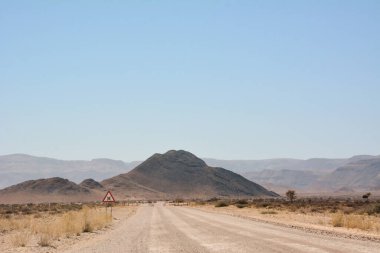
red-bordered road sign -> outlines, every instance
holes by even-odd
[[[106,202],[107,203],[111,202],[115,202],[115,199],[112,194],[111,191],[108,191],[104,197],[102,202]]]

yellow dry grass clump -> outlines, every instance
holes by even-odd
[[[13,235],[12,234],[11,241],[12,245],[16,247],[25,247],[28,243],[30,239],[30,232],[26,231],[21,231],[23,232],[19,232]]]
[[[2,232],[14,232],[11,238],[12,245],[16,247],[23,247],[27,245],[31,238],[33,236],[37,238],[38,245],[43,246],[50,246],[54,240],[56,240],[62,237],[68,237],[78,235],[84,232],[92,232],[103,228],[107,226],[112,222],[112,218],[110,214],[106,214],[104,208],[99,209],[91,208],[85,206],[79,211],[70,211],[61,215],[49,215],[38,218],[34,218],[31,216],[19,216],[8,218],[4,218],[0,219],[0,227]]]
[[[355,228],[363,230],[372,230],[370,229],[380,230],[380,227],[375,217],[372,217],[367,215],[345,214],[343,212],[339,212],[332,216],[331,223],[334,227],[338,227]]]

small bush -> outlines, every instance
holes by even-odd
[[[351,214],[347,215],[343,214],[345,213],[339,212],[332,217],[332,224],[335,228],[336,227],[357,228],[363,230],[370,230],[373,226],[375,222],[371,217],[363,215],[357,215]]]
[[[277,214],[277,212],[272,210],[268,210],[270,211],[262,211],[261,214]]]
[[[338,214],[337,212],[334,216],[333,214],[332,221],[331,220],[333,227],[343,227],[343,215],[340,211]]]
[[[42,234],[40,234],[38,241],[38,245],[42,247],[47,247],[51,246],[52,242],[52,236],[48,234],[44,233]]]
[[[176,203],[184,203],[185,202],[184,199],[180,198],[178,198],[173,201]]]
[[[36,215],[35,213],[33,217],[37,219],[40,218],[42,218],[42,215],[40,213],[36,213]]]
[[[370,209],[366,212],[370,215],[377,214],[380,214],[380,203],[377,204],[369,208]]]
[[[236,204],[245,205],[249,204],[248,203],[248,201],[244,199],[236,201]]]
[[[248,206],[245,204],[236,204],[234,205],[238,208],[244,208]]]
[[[87,232],[93,232],[94,230],[90,222],[89,221],[85,221],[84,227],[83,228],[83,232],[89,233]]]
[[[11,242],[13,246],[18,247],[25,247],[29,241],[30,239],[30,234],[26,232],[21,232],[16,234],[11,237]]]
[[[214,197],[212,198],[211,198],[205,201],[208,202],[214,202],[219,201],[219,198]]]
[[[362,216],[356,215],[347,215],[345,218],[345,227],[350,228],[358,228],[364,230],[368,230],[372,228],[372,221]]]
[[[215,207],[226,207],[230,205],[226,202],[224,201],[218,201],[215,205]]]

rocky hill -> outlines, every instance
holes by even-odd
[[[29,180],[6,188],[0,191],[0,203],[16,203],[49,202],[62,202],[87,201],[96,200],[100,198],[98,194],[90,189],[81,186],[66,179],[56,177],[52,178],[33,180]]]
[[[89,189],[103,189],[104,187],[98,182],[93,179],[89,178],[91,179],[86,179],[82,181],[79,185],[79,186]]]
[[[208,166],[205,162],[194,155],[188,152],[182,150],[178,151],[171,150],[164,154],[156,154],[151,157],[131,171],[100,182],[103,186],[116,192],[123,198],[133,197],[138,198],[145,197],[150,198],[197,197],[201,198],[205,197],[220,196],[277,196],[276,194],[267,190],[261,186],[248,180],[237,174],[222,168]]]

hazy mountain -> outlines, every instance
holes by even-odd
[[[265,170],[258,172],[249,172],[242,175],[253,181],[265,186],[269,185],[278,187],[298,189],[306,189],[312,184],[318,180],[319,176],[311,171],[304,171],[290,170],[284,169],[286,170]]]
[[[348,163],[348,164],[337,169],[331,173],[321,178],[315,183],[311,186],[314,188],[319,189],[326,189],[334,191],[342,191],[342,189],[353,191],[363,191],[380,190],[380,157],[370,158],[367,157],[366,159],[358,160]]]
[[[107,159],[96,159],[89,161],[67,161],[49,158],[37,157],[21,154],[15,154],[9,155],[0,156],[0,189],[8,186],[28,180],[42,178],[57,177],[68,178],[73,181],[78,183],[83,180],[90,177],[96,180],[101,180],[118,174],[127,172],[136,166],[139,162],[126,163],[122,161]]]
[[[333,191],[328,188],[319,186],[322,184],[316,184],[316,182],[322,182],[328,175],[336,170],[336,169],[351,163],[364,160],[378,158],[375,156],[363,155],[359,155],[345,159],[336,159],[314,158],[305,160],[295,159],[278,159],[256,160],[226,160],[206,159],[207,163],[214,166],[222,166],[235,172],[240,173],[245,177],[264,186],[268,189],[275,191],[279,193],[283,193],[289,189],[294,189],[301,192],[318,192],[322,190],[327,191]],[[342,189],[347,189],[344,184]]]
[[[108,189],[111,189],[119,194],[121,198],[130,197],[135,197],[139,198],[144,197],[152,198],[157,197],[200,197],[223,196],[276,196],[276,194],[268,191],[260,185],[254,183],[235,173],[221,168],[213,167],[209,167],[205,162],[189,152],[172,150],[164,154],[155,154],[131,171],[103,181],[100,183]]]
[[[237,173],[242,174],[250,172],[259,172],[265,170],[297,170],[310,171],[322,173],[327,173],[332,171],[337,168],[346,164],[352,159],[357,159],[362,156],[355,157],[346,159],[336,159],[318,158],[306,159],[308,160],[280,158],[278,159],[254,160],[224,160],[212,159],[208,158],[203,160],[210,166],[222,167],[233,171]]]
[[[294,159],[241,160],[228,160],[204,159],[207,165],[214,167],[222,167],[242,175],[250,180],[258,183],[271,190],[278,192],[282,192],[290,188],[305,192],[325,190],[334,191],[321,185],[329,185],[329,183],[320,183],[326,180],[332,182],[336,178],[341,177],[345,179],[341,182],[348,182],[349,180],[342,176],[345,172],[339,170],[330,176],[329,174],[342,167],[343,168],[348,164],[371,159],[380,158],[380,156],[375,156],[361,155],[345,159],[335,159],[315,158],[306,160]],[[122,161],[107,159],[96,159],[89,161],[67,161],[49,158],[31,156],[20,154],[8,155],[0,156],[0,189],[4,187],[19,183],[28,180],[42,178],[58,177],[67,178],[72,181],[78,183],[88,178],[100,181],[118,174],[124,174],[137,166],[140,162],[135,162],[127,163]],[[361,182],[365,182],[365,180],[374,180],[371,178],[359,177]],[[337,189],[349,189],[342,183]],[[370,181],[367,183],[373,187],[377,187]],[[135,185],[135,189],[139,189],[140,185]],[[129,185],[131,188],[134,182]],[[360,171],[355,171],[355,173],[360,173]]]
[[[73,182],[59,177],[34,180],[29,180],[6,188],[0,191],[0,203],[18,203],[41,202],[58,202],[87,201],[100,199],[100,192],[96,192],[84,187],[80,186]]]

